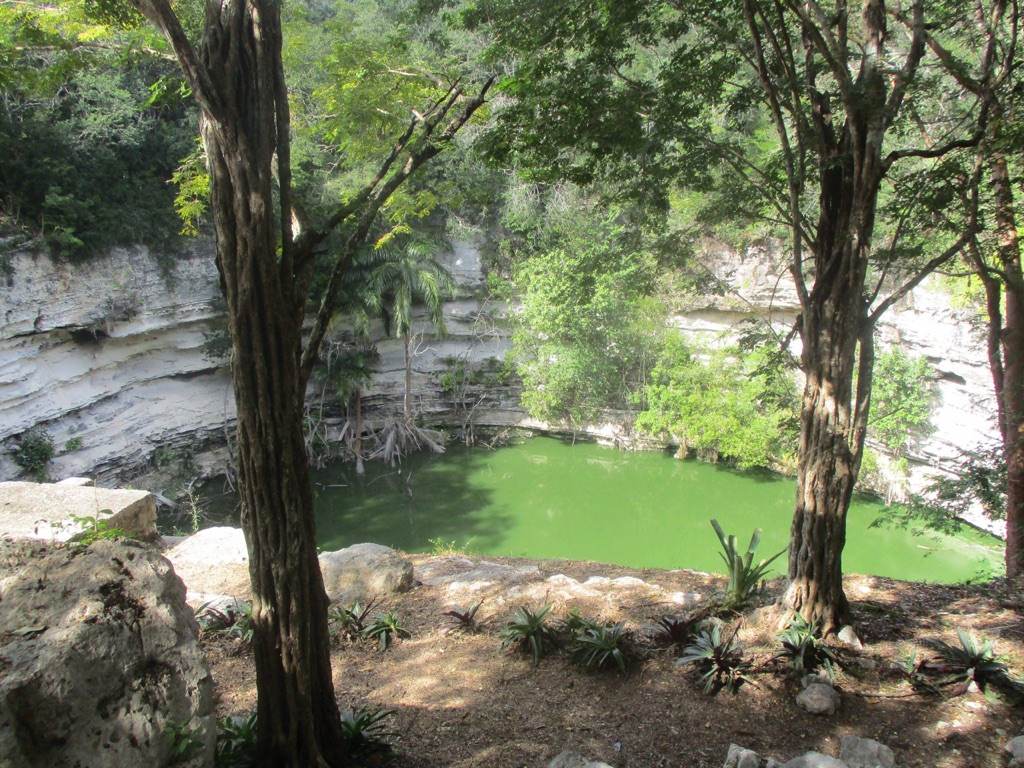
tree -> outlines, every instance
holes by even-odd
[[[453,292],[455,285],[451,274],[436,260],[435,255],[445,245],[437,240],[421,237],[407,237],[384,244],[368,278],[368,286],[373,296],[373,301],[384,319],[385,332],[403,340],[405,381],[404,398],[404,413],[407,420],[413,420],[411,388],[413,307],[420,300],[426,308],[429,320],[441,336],[447,331],[443,312],[445,295]]]
[[[366,239],[378,213],[400,186],[422,165],[441,151],[484,101],[488,83],[468,97],[460,84],[437,88],[435,99],[415,110],[379,166],[354,192],[328,206],[316,219],[298,207],[292,176],[290,107],[282,56],[281,4],[273,0],[207,0],[198,45],[193,43],[168,0],[129,0],[131,4],[164,35],[201,110],[201,131],[211,183],[210,211],[216,236],[216,261],[227,306],[233,353],[232,377],[237,408],[238,477],[253,593],[254,651],[258,693],[258,758],[261,765],[303,768],[343,763],[343,738],[330,665],[326,597],[317,558],[312,503],[302,425],[305,390],[350,261]],[[303,322],[316,249],[337,229],[341,244],[309,335],[303,346]]]
[[[987,351],[997,404],[997,420],[1005,469],[1006,569],[1008,577],[1024,574],[1024,274],[1017,226],[1014,164],[1018,162],[1022,138],[1016,123],[1020,82],[1014,65],[1020,12],[1016,1],[996,0],[988,13],[977,12],[961,20],[964,35],[972,35],[983,43],[990,59],[988,70],[976,74],[965,64],[963,52],[930,34],[926,41],[960,86],[982,100],[989,112],[984,139],[978,146],[977,163],[983,173],[973,174],[971,187],[962,197],[963,206],[975,215],[990,216],[990,227],[973,234],[963,258],[969,270],[980,279],[984,289],[987,318]],[[987,464],[968,453],[965,466],[969,469]],[[982,500],[988,508],[991,496],[982,495]]]
[[[726,3],[587,0],[572,10],[530,0],[505,3],[480,1],[465,16],[472,23],[492,23],[503,51],[516,57],[514,73],[501,87],[512,99],[491,136],[493,155],[598,185],[609,193],[667,204],[674,186],[713,191],[732,210],[752,214],[785,230],[790,269],[802,310],[794,332],[802,340],[801,363],[806,382],[802,400],[797,499],[791,533],[786,604],[831,633],[850,619],[841,582],[847,511],[862,457],[872,383],[873,331],[879,317],[926,276],[959,252],[977,229],[976,217],[966,221],[959,237],[935,239],[926,257],[909,258],[900,243],[913,213],[917,225],[929,223],[919,215],[922,182],[899,184],[898,166],[910,163],[920,179],[932,162],[977,143],[989,111],[979,98],[956,99],[957,119],[932,120],[921,146],[912,143],[918,126],[951,102],[937,99],[937,88],[953,85],[932,75],[939,57],[928,56],[928,39],[947,32],[927,23],[924,0],[898,6],[879,0],[864,0],[857,14],[844,2],[740,0]],[[980,80],[991,71],[993,38],[967,48]],[[892,213],[888,247],[874,249],[881,200]],[[890,24],[900,27],[901,35],[890,35]]]

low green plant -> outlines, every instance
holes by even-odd
[[[217,768],[248,768],[256,765],[257,711],[253,710],[248,716],[233,716],[217,720],[217,739],[214,764]]]
[[[676,615],[666,615],[657,619],[654,624],[647,628],[649,633],[657,644],[668,647],[684,647],[689,644],[693,636],[693,632],[700,619],[696,617],[688,618]]]
[[[363,635],[367,616],[377,601],[377,598],[372,598],[364,608],[358,600],[349,606],[337,606],[332,608],[329,613],[329,619],[336,622],[340,625],[340,633],[345,639],[353,640]]]
[[[80,437],[71,437],[65,443],[64,448],[64,452],[73,452],[83,448],[83,439]]]
[[[1008,665],[995,652],[994,642],[958,628],[957,633],[961,647],[956,647],[938,639],[925,639],[926,643],[937,651],[938,656],[924,663],[923,671],[941,676],[937,685],[952,687],[955,695],[965,693],[972,682],[987,696],[994,696],[1019,702],[1024,696],[1024,683],[1010,676]]]
[[[374,619],[363,631],[363,637],[376,639],[380,644],[381,651],[385,651],[395,638],[411,638],[411,633],[401,625],[397,612],[390,612],[386,614],[377,614]]]
[[[202,742],[195,730],[186,722],[181,723],[171,723],[166,726],[164,732],[169,742],[169,753],[171,765],[187,761],[202,747]]]
[[[524,606],[517,607],[514,613],[513,619],[500,633],[502,640],[501,649],[515,645],[528,649],[537,664],[547,648],[554,643],[553,631],[547,625],[547,619],[552,607],[552,603],[548,603],[538,610],[532,610]]]
[[[594,628],[589,628],[576,635],[570,650],[573,659],[589,670],[602,669],[615,665],[621,672],[626,673],[628,661],[624,648],[627,635],[624,622],[619,622],[613,625],[599,625]]]
[[[15,447],[9,452],[14,462],[24,471],[30,474],[39,482],[46,482],[50,480],[48,469],[49,462],[54,458],[56,452],[52,437],[46,430],[36,427],[27,431],[20,436]]]
[[[384,739],[398,737],[398,733],[390,730],[386,721],[396,716],[396,711],[388,709],[363,707],[357,710],[344,710],[341,714],[341,723],[348,747],[350,757],[365,759],[373,756],[386,757],[391,751],[391,747]]]
[[[753,560],[755,552],[761,541],[763,531],[759,528],[755,530],[745,553],[741,554],[736,547],[736,536],[731,534],[727,536],[716,519],[711,519],[711,524],[719,538],[723,551],[719,553],[726,565],[729,579],[723,606],[727,610],[739,610],[751,602],[759,583],[763,580],[770,564],[787,551],[784,550],[755,564]]]
[[[773,658],[783,661],[798,675],[816,672],[819,668],[823,668],[830,678],[834,678],[837,659],[833,650],[820,640],[818,622],[808,622],[800,614],[794,614],[778,637],[782,645],[782,650]]]
[[[464,609],[457,604],[453,609],[446,611],[443,615],[448,616],[456,623],[454,628],[466,632],[475,632],[480,629],[482,622],[477,621],[476,616],[483,602],[482,600],[473,603]]]
[[[72,538],[77,546],[86,547],[97,541],[117,538],[125,536],[122,527],[111,526],[107,519],[98,516],[104,514],[111,514],[111,510],[103,510],[94,516],[71,514],[68,517],[73,527],[78,527],[83,530]]]
[[[705,693],[715,693],[724,688],[734,695],[743,683],[750,681],[746,674],[751,669],[751,663],[745,657],[743,649],[736,640],[740,628],[739,624],[728,639],[723,639],[721,623],[715,623],[700,631],[692,644],[685,649],[683,657],[676,662],[678,665],[689,664],[697,665],[701,673],[699,680]]]
[[[569,635],[575,637],[591,630],[596,630],[603,626],[599,621],[591,617],[583,616],[580,610],[576,605],[570,608],[566,618],[559,622],[559,629]]]
[[[236,600],[233,604],[226,606],[223,610],[204,604],[197,609],[195,614],[203,634],[214,636],[236,637],[244,647],[252,643],[254,632],[254,625],[252,607],[248,602],[241,600]]]

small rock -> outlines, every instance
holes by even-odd
[[[1024,736],[1017,736],[1011,740],[1005,745],[1004,749],[1013,759],[1024,760]]]
[[[783,764],[780,768],[849,768],[843,761],[817,752],[812,751],[793,759]]]
[[[854,628],[850,625],[845,625],[839,631],[837,638],[842,645],[851,650],[859,652],[863,650],[863,645]]]
[[[826,685],[832,688],[832,679],[825,673],[806,674],[802,677],[801,682],[802,688],[806,689],[810,686],[816,684]]]
[[[781,763],[769,757],[766,761],[764,768],[781,768]]]
[[[870,658],[859,657],[853,659],[852,662],[855,666],[865,671],[872,671],[878,668],[878,661]]]
[[[760,768],[761,760],[757,753],[735,744],[730,744],[726,760],[723,768]]]
[[[871,739],[860,738],[856,736],[850,735],[842,738],[840,754],[841,759],[848,764],[849,768],[895,768],[895,760],[893,752],[889,747]]]
[[[812,683],[796,699],[797,703],[807,712],[818,715],[833,715],[841,702],[840,696],[836,690],[829,685],[818,683]]]
[[[565,750],[553,758],[547,768],[585,768],[588,761],[583,756],[572,750]]]
[[[392,548],[372,543],[361,543],[333,552],[327,552],[320,555],[319,560],[327,594],[334,600],[345,602],[382,595],[408,591],[413,587],[413,566],[410,560],[402,556]]]

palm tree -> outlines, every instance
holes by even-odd
[[[392,240],[377,249],[378,257],[369,277],[370,291],[377,298],[386,333],[404,340],[405,372],[404,411],[406,420],[410,422],[413,418],[411,396],[412,317],[414,303],[420,300],[426,308],[429,319],[440,336],[445,334],[446,328],[443,310],[446,295],[454,292],[455,283],[450,272],[436,260],[436,254],[448,247],[442,240],[421,236],[415,236],[398,240]]]

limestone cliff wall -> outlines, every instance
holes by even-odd
[[[58,454],[50,466],[54,478],[89,473],[109,485],[128,481],[153,465],[154,453],[164,445],[199,453],[221,442],[235,412],[226,363],[207,359],[202,348],[206,337],[222,322],[211,243],[200,241],[166,267],[143,248],[119,249],[83,265],[55,260],[42,251],[25,250],[12,255],[7,283],[0,285],[0,480],[20,477],[7,451],[15,437],[38,425],[52,434],[59,451],[70,438],[81,438],[81,449]],[[919,441],[914,452],[922,465],[942,465],[960,446],[968,447],[995,435],[993,396],[982,336],[972,311],[954,308],[940,285],[927,283],[893,310],[879,328],[882,344],[899,343],[931,362],[939,382],[933,433]],[[445,306],[449,337],[437,340],[428,324],[419,319],[413,385],[417,407],[431,422],[458,421],[452,410],[473,408],[473,420],[479,425],[513,425],[523,418],[514,387],[496,386],[492,378],[472,387],[461,401],[441,389],[440,380],[454,358],[464,359],[470,368],[503,356],[509,344],[501,319],[508,309],[476,300],[483,280],[478,252],[469,244],[456,244],[447,260],[459,283],[461,297]],[[729,340],[750,314],[769,315],[779,329],[790,327],[797,314],[794,288],[768,248],[752,248],[742,254],[709,244],[700,255],[706,265],[735,287],[724,296],[677,306],[671,321],[684,330]],[[364,402],[370,422],[400,405],[404,385],[403,352],[400,341],[380,338],[378,374]],[[312,407],[319,408],[320,395],[315,383],[310,392]],[[337,408],[325,399],[327,415],[337,418]],[[606,436],[614,437],[615,426],[605,426]]]

